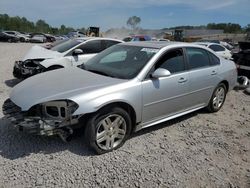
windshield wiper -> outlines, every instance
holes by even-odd
[[[104,72],[97,70],[89,69],[85,69],[88,71],[98,74],[110,77],[115,77],[111,75],[110,75],[105,72]]]

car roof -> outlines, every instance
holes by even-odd
[[[135,41],[137,42],[129,42],[120,44],[118,45],[123,45],[136,46],[140,47],[155,48],[160,49],[167,46],[178,45],[182,44],[184,45],[185,43],[185,46],[189,44],[189,43],[180,42],[170,41],[137,41],[139,42]]]
[[[195,42],[194,44],[204,45],[208,46],[212,45],[216,45],[223,46],[223,45],[217,43],[209,42]]]
[[[74,40],[78,40],[82,42],[94,39],[99,40],[111,40],[115,41],[124,42],[118,39],[111,38],[97,37],[78,37],[76,38],[71,39]]]

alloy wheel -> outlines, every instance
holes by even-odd
[[[123,140],[125,138],[126,132],[127,127],[125,119],[120,115],[116,114],[113,114],[106,117],[99,122],[97,126],[96,137],[96,143],[101,149],[106,150],[111,150],[120,144]]]
[[[224,88],[222,87],[218,87],[215,93],[213,100],[213,105],[215,109],[218,109],[222,107],[220,106],[222,106],[225,99],[225,93],[226,93]]]

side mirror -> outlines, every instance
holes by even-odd
[[[161,68],[156,69],[154,72],[153,72],[151,76],[154,78],[156,78],[167,77],[171,75],[171,74],[168,70]]]
[[[81,49],[76,49],[73,51],[73,55],[78,55],[83,54],[83,50]]]

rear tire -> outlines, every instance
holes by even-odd
[[[207,110],[210,112],[216,112],[220,110],[223,105],[226,98],[226,96],[227,90],[225,84],[221,83],[215,88],[215,89],[209,103],[207,107]]]
[[[85,138],[88,145],[92,149],[98,154],[101,154],[109,152],[114,150],[122,146],[128,138],[131,132],[131,127],[132,123],[131,119],[129,115],[126,111],[121,108],[117,107],[108,107],[110,108],[105,108],[100,110],[97,112],[89,119],[85,129]]]
[[[24,38],[20,38],[20,42],[25,42],[25,39]]]

